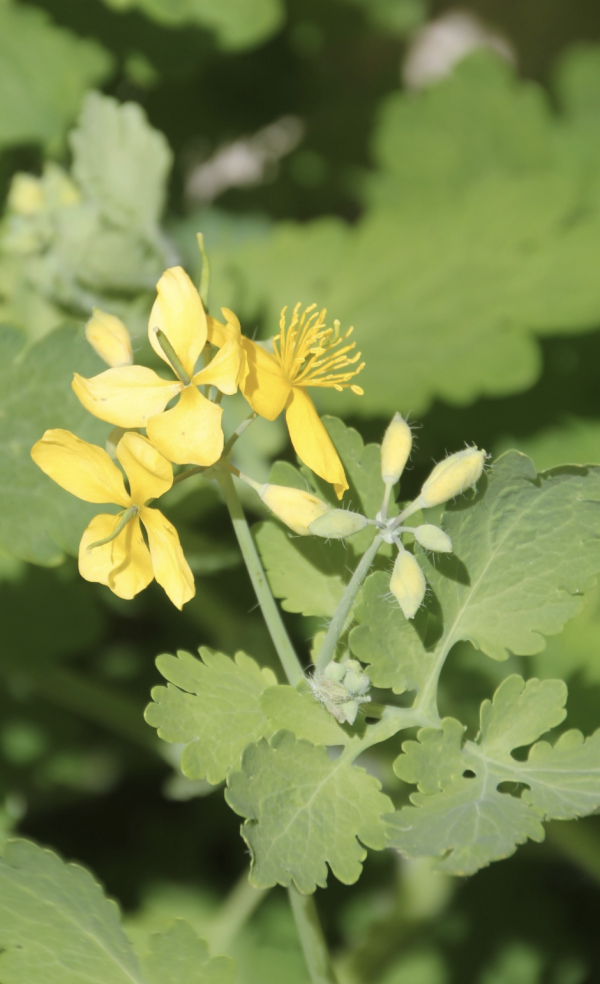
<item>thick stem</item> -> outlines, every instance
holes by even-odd
[[[342,632],[359,590],[371,567],[380,546],[383,541],[381,535],[376,535],[371,544],[361,559],[348,585],[332,619],[318,657],[317,664],[317,672],[322,672],[328,666],[334,655],[338,640]]]
[[[256,909],[268,893],[269,889],[258,889],[251,885],[248,879],[247,870],[234,886],[220,908],[210,927],[208,934],[212,952],[216,954],[226,952],[240,930],[250,918]]]
[[[249,527],[244,514],[231,474],[219,467],[215,472],[215,476],[220,484],[231,518],[235,533],[269,632],[289,682],[293,687],[304,678],[303,669],[293,648],[272,594]]]
[[[290,886],[288,894],[302,948],[312,984],[338,984],[329,955],[314,901],[314,895],[301,895],[294,886]]]

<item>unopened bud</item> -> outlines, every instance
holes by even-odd
[[[486,451],[475,448],[469,448],[454,454],[437,464],[424,484],[418,501],[425,509],[445,502],[461,493],[468,488],[476,484],[482,473],[486,456]]]
[[[131,342],[128,330],[119,318],[94,308],[92,318],[88,321],[85,331],[86,339],[101,359],[112,368],[133,364],[133,356]]]
[[[340,724],[346,723],[353,725],[355,722],[359,708],[359,702],[355,700],[349,700],[337,706],[337,718]]]
[[[341,683],[346,673],[346,665],[332,660],[327,666],[323,672],[323,676],[328,679],[336,682]]]
[[[330,506],[311,493],[298,489],[277,485],[265,484],[258,490],[261,498],[267,507],[285,524],[299,535],[306,536],[310,535],[310,525],[319,517],[330,510]]]
[[[358,695],[359,696],[366,694],[370,687],[370,679],[365,673],[348,670],[344,678],[344,685],[350,694],[354,696]]]
[[[401,550],[397,557],[390,582],[390,590],[398,602],[406,618],[412,619],[422,603],[425,595],[426,587],[426,581],[420,566],[415,557],[407,551]]]
[[[425,524],[418,527],[414,528],[413,532],[417,542],[427,550],[439,552],[452,552],[452,542],[449,536],[437,526],[429,524]]]
[[[412,448],[412,433],[410,428],[399,413],[396,413],[387,429],[381,445],[381,471],[383,482],[391,486],[398,481],[404,469]]]
[[[342,509],[331,509],[320,516],[310,524],[310,533],[326,538],[335,539],[343,539],[365,528],[368,520],[363,515]]]

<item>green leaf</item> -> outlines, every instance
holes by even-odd
[[[453,541],[454,554],[446,560],[425,561],[427,577],[443,609],[444,633],[440,646],[446,649],[459,640],[468,640],[492,658],[503,660],[511,653],[529,655],[542,651],[545,644],[543,636],[559,633],[567,621],[579,613],[586,604],[582,594],[593,587],[600,565],[596,543],[600,532],[600,469],[568,466],[537,475],[531,460],[517,452],[509,452],[495,462],[487,479],[481,478],[476,500],[471,503],[463,496],[445,511],[444,527]]]
[[[78,865],[64,863],[58,856],[27,841],[18,840],[7,843],[4,859],[0,858],[0,978],[8,984],[63,984],[145,984],[137,960],[121,927],[117,905],[105,897],[100,886],[88,871]]]
[[[284,729],[292,732],[297,739],[305,739],[315,744],[330,746],[349,744],[352,739],[350,731],[339,725],[333,716],[319,703],[306,685],[301,691],[285,684],[266,689],[261,696],[261,706],[274,731]]]
[[[409,783],[418,783],[419,791],[411,796],[412,806],[401,809],[390,820],[390,843],[409,857],[435,856],[439,859],[437,869],[452,874],[470,874],[491,862],[509,856],[525,839],[544,840],[542,820],[569,819],[593,812],[600,804],[600,730],[585,741],[579,731],[566,731],[553,746],[544,741],[533,745],[525,761],[514,759],[512,750],[533,743],[541,734],[561,723],[565,716],[566,687],[562,681],[533,679],[526,682],[514,674],[501,683],[492,702],[485,701],[481,708],[481,730],[477,741],[463,743],[464,726],[452,718],[445,718],[440,729],[421,729],[417,741],[407,741],[393,767],[400,778]],[[521,796],[497,789],[502,782],[526,787]]]
[[[86,199],[96,205],[105,219],[120,229],[126,230],[131,226],[152,232],[163,210],[168,176],[172,162],[172,155],[164,135],[151,127],[143,110],[135,103],[120,104],[115,100],[93,92],[86,97],[77,128],[69,136],[74,156],[72,173]]]
[[[298,537],[272,520],[254,526],[253,532],[267,575],[270,587],[275,597],[282,600],[282,608],[286,611],[323,617],[332,616],[343,594],[345,586],[351,575],[348,569],[353,555],[344,549],[344,545],[339,542],[328,543],[316,537]]]
[[[181,919],[177,919],[166,932],[152,935],[150,953],[143,962],[148,984],[233,984],[235,977],[235,963],[231,958],[225,956],[210,958],[208,944],[200,938],[188,923]]]
[[[149,17],[167,25],[194,23],[214,31],[221,46],[227,49],[240,49],[257,45],[272,35],[282,23],[284,16],[284,9],[280,0],[221,0],[217,3],[212,0],[104,0],[108,5],[119,11],[137,7]]]
[[[0,976],[8,984],[116,984],[232,984],[235,972],[233,962],[229,957],[209,958],[208,946],[184,920],[177,920],[165,933],[152,936],[150,952],[144,960],[142,972],[135,954],[121,926],[118,907],[104,895],[102,889],[89,872],[78,865],[65,863],[55,854],[25,840],[8,841],[0,866]]]
[[[0,486],[0,547],[30,562],[51,566],[60,563],[66,553],[77,554],[80,538],[87,523],[99,512],[114,512],[114,506],[97,506],[82,502],[56,485],[34,464],[30,456],[31,447],[47,428],[64,428],[93,443],[104,444],[109,427],[86,412],[72,392],[70,384],[74,370],[88,377],[102,371],[104,366],[78,330],[69,326],[62,327],[24,352],[25,339],[21,331],[0,325],[0,451],[4,463],[3,480]]]
[[[360,221],[351,227],[331,219],[299,224],[278,223],[264,239],[212,254],[219,299],[249,320],[265,315],[265,334],[275,334],[279,309],[301,297],[314,298],[345,326],[352,324],[366,367],[359,378],[365,397],[321,389],[317,395],[319,409],[356,415],[389,414],[397,410],[421,412],[436,398],[463,405],[483,394],[506,394],[530,387],[541,368],[537,334],[591,330],[600,318],[600,285],[593,266],[600,239],[597,184],[586,147],[597,135],[591,124],[587,145],[578,129],[551,114],[546,96],[536,84],[516,81],[511,70],[494,55],[478,53],[457,66],[450,77],[421,93],[393,93],[384,104],[374,138],[374,152],[380,166],[368,182],[367,206]]]
[[[243,755],[241,771],[232,773],[228,780],[227,801],[235,812],[247,818],[242,828],[242,834],[252,854],[250,881],[257,887],[294,884],[305,895],[327,884],[327,863],[336,877],[345,884],[353,884],[360,876],[366,852],[363,845],[381,850],[386,843],[381,815],[389,811],[391,800],[381,793],[379,781],[353,765],[343,755],[332,762],[326,749],[296,739],[290,732],[280,731],[268,742],[264,739],[248,747]]]
[[[55,26],[44,11],[4,0],[0,5],[0,146],[37,142],[56,148],[62,141],[66,128],[75,117],[85,90],[104,81],[112,68],[113,60],[109,53],[96,42],[79,38],[65,29]]]
[[[528,455],[533,461],[538,471],[543,471],[566,464],[588,464],[600,462],[600,423],[594,420],[586,420],[573,417],[556,426],[542,429],[532,436],[523,438],[504,437],[495,450],[499,454],[518,445],[520,451]]]
[[[262,669],[248,656],[239,652],[234,660],[222,654],[202,648],[200,660],[188,653],[179,651],[177,658],[166,654],[157,658],[157,667],[170,684],[167,688],[157,687],[152,690],[153,703],[148,706],[145,716],[148,723],[158,729],[159,736],[168,742],[187,743],[181,758],[181,770],[190,779],[206,779],[213,784],[221,783],[230,770],[238,766],[243,751],[249,743],[273,732],[261,707],[260,698],[265,689],[276,684],[276,678],[270,669]]]

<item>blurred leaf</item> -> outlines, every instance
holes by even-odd
[[[212,255],[216,295],[250,322],[264,313],[266,334],[275,334],[279,309],[300,299],[322,305],[345,326],[353,325],[367,366],[359,379],[366,396],[320,390],[318,403],[323,409],[362,415],[387,414],[397,410],[421,412],[436,398],[465,405],[481,394],[507,394],[530,387],[541,370],[536,334],[590,330],[600,319],[600,285],[593,264],[600,240],[599,184],[589,175],[587,144],[577,129],[552,116],[542,90],[530,82],[515,81],[511,69],[492,54],[479,53],[462,62],[448,79],[422,93],[398,93],[387,97],[374,138],[374,153],[380,168],[368,179],[366,212],[353,228],[331,218],[302,224],[278,223],[267,238]]]
[[[402,37],[412,31],[427,17],[427,0],[348,0],[354,4],[362,8],[374,27],[388,31],[393,34]]]
[[[149,125],[144,111],[135,103],[119,104],[114,100],[92,92],[86,98],[77,127],[69,137],[74,156],[72,173],[85,199],[95,204],[108,222],[126,230],[132,225],[141,230],[154,231],[163,209],[167,180],[172,162],[172,155],[164,136]]]
[[[103,444],[109,427],[86,412],[72,392],[70,385],[74,369],[85,376],[93,375],[105,368],[78,330],[70,326],[60,328],[24,352],[24,336],[16,329],[0,325],[0,446],[4,462],[4,480],[0,490],[0,546],[19,557],[35,563],[51,566],[60,563],[66,553],[77,554],[79,541],[86,525],[98,511],[112,512],[115,508],[88,504],[67,493],[48,478],[33,462],[30,456],[31,447],[47,428],[65,428],[94,443]]]
[[[231,958],[224,956],[210,958],[208,945],[204,940],[199,938],[190,925],[182,919],[177,919],[165,933],[152,935],[150,952],[143,962],[144,968],[149,984],[233,984],[235,976],[235,963]]]
[[[240,49],[257,45],[272,35],[280,26],[284,17],[284,9],[280,0],[221,0],[217,3],[212,0],[103,0],[110,6],[118,10],[126,10],[137,7],[149,17],[168,26],[193,23],[214,31],[221,46],[227,49]]]
[[[265,739],[245,749],[241,771],[230,774],[226,799],[235,812],[247,818],[241,832],[252,853],[251,883],[258,887],[294,884],[305,895],[327,884],[327,863],[336,877],[345,884],[353,884],[360,876],[366,852],[359,840],[370,848],[381,849],[385,842],[381,814],[389,811],[392,802],[380,792],[379,781],[353,765],[343,755],[332,762],[324,747],[316,747],[305,741],[297,741],[291,733],[281,730],[268,743]]]
[[[469,874],[495,860],[510,856],[528,837],[538,842],[545,838],[541,821],[554,818],[566,820],[592,812],[600,806],[600,730],[585,742],[579,731],[565,732],[553,746],[543,741],[532,746],[526,761],[513,759],[512,750],[530,743],[563,720],[567,688],[561,680],[527,681],[513,674],[502,683],[491,702],[486,700],[481,707],[481,730],[477,742],[462,743],[464,727],[455,719],[445,718],[441,730],[431,728],[420,730],[417,742],[407,741],[393,768],[405,782],[417,783],[420,791],[410,796],[414,805],[401,809],[390,821],[390,843],[410,857],[434,856],[440,858],[436,869],[452,874]],[[506,782],[526,785],[520,798],[497,787]]]
[[[44,11],[5,0],[0,4],[0,145],[39,142],[56,149],[62,141],[65,130],[75,117],[85,90],[104,81],[113,66],[112,56],[95,41],[79,38],[62,28],[55,26]]]
[[[565,464],[592,464],[600,462],[600,423],[595,420],[586,420],[574,417],[564,421],[561,425],[540,430],[532,436],[521,438],[517,442],[514,438],[504,437],[496,449],[497,453],[501,453],[518,443],[519,449],[533,460],[538,471],[542,471]]]
[[[201,661],[188,653],[180,652],[177,657],[166,655],[158,657],[157,667],[170,684],[167,688],[157,687],[152,690],[153,703],[148,706],[145,716],[148,723],[158,729],[158,736],[169,742],[186,743],[181,760],[182,771],[190,779],[206,779],[213,784],[221,783],[231,769],[237,767],[244,748],[252,741],[273,732],[260,704],[260,694],[278,681],[270,669],[262,669],[248,656],[239,652],[234,660],[222,654],[200,649]]]
[[[7,984],[57,984],[89,984],[92,980],[108,984],[178,984],[183,980],[192,984],[232,984],[234,973],[233,961],[225,957],[210,960],[207,946],[186,923],[179,919],[166,933],[152,937],[150,952],[144,962],[145,974],[141,971],[135,955],[122,929],[116,904],[105,897],[100,886],[86,869],[74,864],[66,864],[56,855],[25,840],[8,841],[4,856],[0,861],[0,972]]]

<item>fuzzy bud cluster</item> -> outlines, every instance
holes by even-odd
[[[370,679],[363,669],[362,665],[356,660],[351,659],[341,663],[331,661],[322,673],[311,680],[311,686],[316,697],[336,719],[340,723],[354,724],[361,704],[370,702],[371,698],[367,694],[370,687]]]

